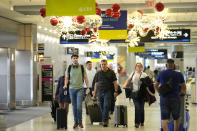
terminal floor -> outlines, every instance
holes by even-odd
[[[72,128],[73,124],[73,118],[71,106],[70,105],[70,110],[68,116],[68,131],[78,130],[91,131],[131,131],[129,130],[138,131],[159,131],[160,127],[160,111],[158,101],[149,107],[146,103],[145,110],[145,126],[137,129],[134,126],[134,108],[132,102],[130,104],[127,100],[128,114],[128,128],[118,127],[119,128],[114,127],[113,120],[113,115],[111,115],[111,118],[109,126],[105,128],[100,125],[91,125],[90,123],[89,116],[85,114],[85,108],[83,108],[83,120],[84,128],[82,129],[79,128],[75,129]],[[53,121],[50,114],[48,112],[48,114],[41,116],[25,122],[21,124],[8,128],[7,131],[56,131],[56,125]],[[190,104],[189,108],[190,116],[191,116],[190,123],[190,127],[189,131],[196,131],[197,129],[197,105]],[[117,100],[117,104],[124,104],[120,100]]]

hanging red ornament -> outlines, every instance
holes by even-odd
[[[131,29],[135,26],[133,24],[129,24],[128,27],[130,29]]]
[[[107,9],[105,12],[106,16],[111,17],[113,14],[112,9]]]
[[[77,18],[76,18],[78,23],[81,24],[84,22],[85,22],[85,17],[83,16],[77,16]]]
[[[156,30],[157,33],[161,31],[160,27],[157,27]]]
[[[120,12],[114,12],[113,15],[114,18],[119,18],[120,16]]]
[[[83,36],[87,34],[87,31],[85,29],[81,31],[81,33]]]
[[[40,14],[42,17],[46,17],[46,8],[41,8],[40,10]]]
[[[164,4],[160,2],[155,5],[155,9],[159,12],[163,11],[164,9]]]
[[[98,8],[98,3],[95,3],[96,8]]]
[[[97,15],[101,15],[101,9],[100,8],[96,8],[96,13]]]
[[[85,30],[88,32],[90,32],[90,27],[86,27]]]
[[[58,24],[58,20],[55,18],[51,18],[50,21],[51,25],[56,26]]]
[[[143,30],[144,32],[148,32],[149,30],[149,28],[144,28]]]
[[[96,32],[98,31],[98,28],[95,28],[93,29],[95,33]]]
[[[141,10],[137,10],[137,12],[141,14],[142,16],[143,14],[143,12]]]
[[[119,12],[120,10],[120,5],[116,3],[117,4],[113,4],[112,7],[112,11],[115,12]]]

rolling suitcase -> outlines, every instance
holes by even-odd
[[[58,102],[56,101],[58,100],[52,100],[51,103],[50,108],[51,106],[51,115],[54,120],[55,122],[56,120],[56,111],[59,106]]]
[[[117,127],[120,125],[122,125],[126,127],[127,127],[127,120],[128,122],[127,113],[127,106],[122,105],[119,105],[115,106],[114,121],[114,126]]]
[[[62,109],[58,108],[56,111],[56,119],[57,129],[63,128],[67,129],[67,116],[66,109]]]
[[[93,124],[93,122],[102,122],[102,116],[100,108],[97,103],[93,102],[88,102],[88,110],[90,118],[91,124]]]

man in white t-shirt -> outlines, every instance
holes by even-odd
[[[86,85],[84,82],[84,88],[85,94],[91,93],[90,94],[92,97],[92,84],[94,77],[96,73],[96,71],[93,67],[92,69],[92,62],[91,61],[87,61],[86,64],[86,72],[88,79],[88,85]],[[87,103],[85,103],[86,109],[86,114],[88,114],[87,105]],[[87,86],[88,87],[89,90],[87,90]]]

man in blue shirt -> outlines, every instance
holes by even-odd
[[[155,90],[158,91],[160,83],[162,85],[169,81],[170,78],[172,78],[172,84],[173,90],[164,96],[161,93],[160,96],[160,105],[161,115],[162,125],[163,131],[168,131],[168,119],[170,119],[170,115],[172,114],[173,118],[175,121],[174,129],[177,131],[179,130],[180,122],[180,118],[179,120],[180,114],[180,97],[185,95],[186,89],[186,85],[182,74],[181,73],[181,72],[174,71],[175,63],[174,65],[174,60],[170,59],[168,59],[167,62],[166,67],[167,65],[167,69],[159,73],[158,77],[157,77],[155,86]]]

